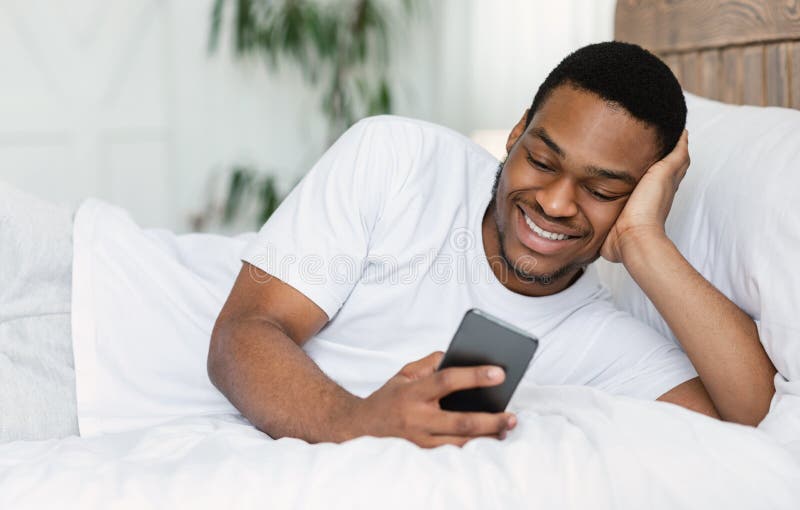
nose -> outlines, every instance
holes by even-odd
[[[536,195],[536,199],[544,211],[548,216],[556,218],[571,217],[577,215],[577,205],[575,201],[575,194],[574,185],[569,178],[562,177],[552,181],[546,186],[539,189]]]

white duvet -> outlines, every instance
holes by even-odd
[[[76,216],[73,334],[85,339],[76,353],[79,409],[82,438],[0,445],[0,508],[265,508],[618,508],[708,508],[800,509],[800,444],[758,429],[719,422],[669,404],[614,397],[581,387],[519,387],[511,406],[519,415],[519,425],[504,442],[488,439],[475,440],[462,449],[449,447],[426,451],[400,439],[361,438],[341,445],[310,445],[296,439],[273,440],[249,426],[207,380],[204,363],[210,327],[238,268],[237,253],[247,238],[225,239],[212,236],[175,236],[164,231],[142,231],[119,209],[90,200]],[[135,349],[115,361],[105,356],[104,343],[125,339],[130,346],[147,334],[181,345],[172,358]],[[115,397],[113,382],[123,374],[131,384],[144,377],[162,380],[158,396],[136,391]]]
[[[478,439],[465,446],[423,450],[404,440],[365,437],[342,444],[311,445],[295,439],[272,440],[235,416],[185,418],[150,428],[81,439],[3,445],[0,449],[0,509],[52,508],[326,508],[494,508],[740,509],[800,509],[800,451],[794,455],[758,429],[719,422],[669,404],[614,397],[581,387],[524,387],[519,389],[511,406],[519,413],[519,426],[503,441]]]

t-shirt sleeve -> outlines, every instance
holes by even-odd
[[[675,387],[697,376],[697,372],[682,349],[671,340],[664,337],[654,329],[625,312],[615,310],[608,315],[597,330],[594,339],[577,370],[582,371],[591,378],[585,383],[609,393],[647,399],[655,400]]]
[[[298,290],[319,306],[331,318],[335,315],[361,276],[368,253],[371,233],[380,217],[396,162],[392,156],[397,148],[387,140],[387,130],[380,127],[381,121],[373,118],[360,121],[339,138],[291,192],[260,230],[256,237],[244,250],[241,259],[258,269],[252,276],[257,279],[276,277]]]

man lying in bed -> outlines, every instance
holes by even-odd
[[[755,323],[693,270],[665,235],[664,223],[677,187],[689,165],[686,110],[680,86],[666,65],[639,47],[614,42],[589,46],[570,55],[550,74],[508,137],[506,159],[501,165],[456,133],[420,121],[387,117],[370,118],[355,125],[329,150],[263,228],[243,257],[244,265],[214,328],[208,362],[210,379],[253,424],[275,437],[290,436],[312,441],[340,441],[363,435],[404,437],[420,445],[462,444],[481,435],[503,438],[517,421],[511,413],[453,413],[440,410],[437,399],[455,390],[499,384],[504,374],[488,367],[434,369],[466,309],[480,308],[540,337],[540,348],[526,375],[535,383],[591,385],[609,392],[675,403],[708,415],[751,425],[763,419],[772,396],[774,368],[760,345]],[[686,353],[643,324],[612,307],[589,265],[600,256],[623,263],[669,324]]]

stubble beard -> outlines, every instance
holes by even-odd
[[[499,164],[492,189],[492,198],[489,205],[499,245],[499,256],[506,269],[512,273],[522,282],[544,286],[549,286],[577,270],[576,279],[590,263],[596,260],[598,256],[583,262],[578,261],[567,264],[552,272],[546,273],[537,273],[531,270],[525,270],[523,261],[512,262],[505,249],[505,233],[501,227],[497,213],[497,195],[499,187],[499,182],[507,159],[507,155]]]

